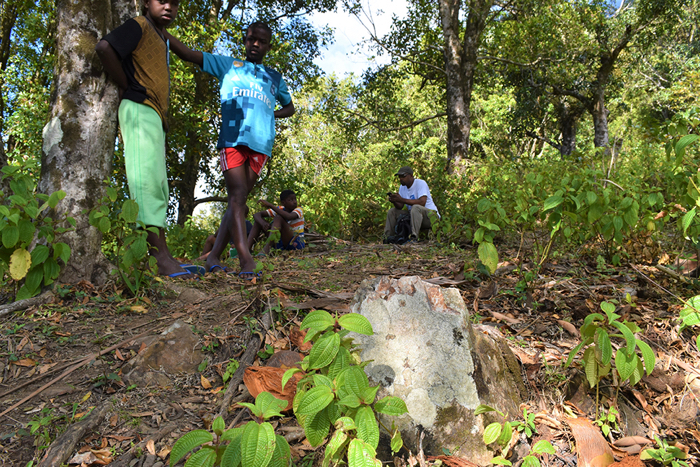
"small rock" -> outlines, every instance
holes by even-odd
[[[142,467],[153,467],[155,463],[157,458],[156,456],[151,454],[147,454],[143,464],[142,463]]]
[[[164,465],[164,463],[160,461],[156,462],[153,466],[154,467],[163,467]]]
[[[138,458],[134,458],[129,464],[129,467],[136,467],[138,463],[142,460]]]

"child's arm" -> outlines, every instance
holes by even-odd
[[[281,209],[277,206],[270,203],[265,200],[259,200],[260,204],[271,209],[280,216],[287,221],[290,221],[298,218],[299,217],[298,213],[294,212],[288,212]]]
[[[170,44],[170,50],[176,54],[182,60],[196,64],[201,68],[203,67],[203,53],[200,51],[192,50],[165,30],[164,35]]]
[[[121,60],[112,46],[105,40],[100,40],[95,47],[96,52],[101,61],[106,72],[115,82],[122,93],[128,86],[128,80],[123,70]]]
[[[280,118],[285,118],[290,117],[295,113],[295,109],[294,105],[292,101],[290,101],[288,105],[282,106],[282,108],[274,111],[274,115],[275,119]]]

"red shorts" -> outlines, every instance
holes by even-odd
[[[243,166],[247,160],[251,168],[259,176],[269,158],[269,156],[256,152],[245,146],[237,146],[235,147],[228,147],[220,150],[220,165],[223,172],[233,168]]]

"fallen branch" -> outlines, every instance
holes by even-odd
[[[115,461],[108,465],[114,467],[127,467],[136,456],[137,453],[142,453],[145,449],[149,441],[156,443],[169,434],[177,428],[177,424],[173,423],[174,424],[169,424],[152,436],[147,436],[139,443],[133,446],[124,454]]]
[[[92,433],[102,422],[109,410],[110,404],[107,402],[94,409],[80,421],[74,424],[69,426],[68,430],[56,439],[49,447],[38,467],[49,467],[62,465],[66,461],[73,451],[78,443],[85,437],[86,433]]]
[[[247,367],[252,365],[259,350],[264,340],[265,335],[272,324],[271,310],[266,310],[262,320],[262,331],[253,335],[247,344],[246,350],[239,361],[239,366],[228,382],[228,386],[224,395],[220,411],[218,415],[222,416],[225,420],[228,413],[228,408],[231,403],[239,385],[242,383],[244,373]]]
[[[1,306],[0,307],[0,317],[13,312],[26,309],[32,306],[45,304],[53,300],[54,296],[53,292],[51,290],[47,290],[38,296],[18,301]]]
[[[99,357],[116,349],[123,346],[133,340],[145,336],[153,331],[148,330],[136,336],[133,336],[105,349],[98,353],[89,355],[76,364],[72,366],[63,373],[10,407],[0,414],[0,417],[6,416],[10,412],[33,398],[57,382],[61,380],[73,372],[78,369]]]

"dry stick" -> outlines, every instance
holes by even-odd
[[[144,336],[153,331],[148,330],[136,336],[130,337],[96,354],[92,354],[86,357],[78,363],[69,368],[63,373],[21,400],[0,414],[0,417],[2,417],[39,394],[52,385],[61,380],[76,370],[93,360],[120,347],[133,340]]]
[[[96,427],[101,424],[110,407],[110,403],[103,403],[101,406],[97,407],[88,415],[79,422],[71,425],[67,431],[60,436],[52,443],[41,461],[37,467],[49,467],[62,465],[68,458],[73,451],[77,443],[83,439],[86,433],[94,431]]]
[[[245,351],[240,360],[240,365],[229,381],[228,386],[224,395],[221,408],[218,415],[223,417],[225,421],[229,406],[239,386],[243,380],[243,376],[246,368],[252,364],[264,340],[264,336],[272,324],[271,312],[266,312],[263,317],[262,322],[263,328],[262,332],[254,334],[248,343]]]
[[[149,441],[151,440],[155,443],[159,441],[177,428],[177,424],[171,423],[166,426],[154,435],[145,437],[141,442],[134,446],[126,453],[119,457],[119,459],[109,465],[113,467],[127,467],[139,451],[143,451]]]
[[[53,299],[54,295],[51,290],[47,290],[38,296],[22,300],[17,301],[0,307],[0,316],[3,316],[9,313],[16,311],[25,309],[35,305],[38,305],[47,303]]]

